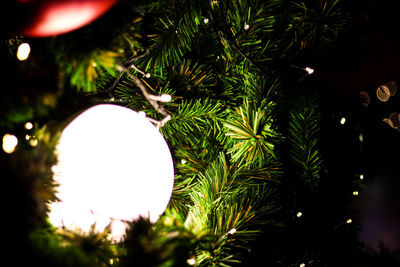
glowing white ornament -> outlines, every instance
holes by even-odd
[[[147,217],[154,222],[164,211],[168,204],[172,191],[174,179],[174,168],[169,148],[159,131],[143,116],[134,111],[124,107],[108,104],[94,106],[87,110],[74,119],[63,131],[57,148],[58,158],[58,164],[54,167],[54,180],[59,184],[57,197],[62,201],[51,203],[49,217],[52,224],[59,227],[64,226],[69,229],[80,228],[83,232],[88,232],[92,224],[96,223],[95,230],[102,231],[110,222],[113,239],[117,241],[121,240],[125,232],[125,221],[130,221],[142,216]]]

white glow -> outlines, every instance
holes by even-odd
[[[17,54],[16,55],[18,60],[23,61],[27,59],[28,59],[29,56],[31,51],[30,45],[27,43],[23,43],[21,44],[20,44],[17,50]]]
[[[191,266],[195,265],[196,261],[194,258],[191,258],[187,260],[188,265],[193,265]]]
[[[362,174],[361,173],[359,177],[362,181],[364,179],[364,175]]]
[[[171,95],[167,94],[162,94],[160,98],[161,102],[170,102],[172,99]]]
[[[39,142],[38,143],[38,139],[34,138],[30,138],[29,143],[32,147],[36,147],[37,146]]]
[[[354,191],[353,194],[354,196],[358,196],[359,194],[359,192],[358,191]]]
[[[314,73],[314,69],[310,68],[311,67],[307,67],[306,66],[305,71],[310,75]]]
[[[13,153],[14,152],[16,147],[18,144],[18,140],[16,136],[10,134],[6,134],[3,136],[2,143],[2,147],[4,151],[5,152],[9,154]]]
[[[301,262],[300,267],[305,267],[306,266],[303,262],[302,264]]]
[[[26,122],[24,126],[26,130],[31,130],[33,128],[33,124],[31,122],[27,122],[27,124]]]
[[[232,235],[236,233],[238,231],[234,228],[233,228],[227,233],[231,235]]]
[[[346,118],[344,117],[342,117],[340,121],[340,125],[341,123],[342,125],[346,123]]]
[[[352,223],[352,219],[349,219],[345,222],[348,224]]]
[[[113,239],[117,241],[121,240],[125,232],[125,226],[124,221],[134,220],[140,216],[148,217],[153,223],[163,213],[168,204],[172,191],[174,179],[174,172],[172,159],[168,146],[158,130],[145,117],[130,109],[115,105],[105,104],[92,107],[77,117],[64,129],[57,147],[58,157],[58,164],[52,167],[54,174],[54,180],[59,184],[57,196],[62,202],[51,203],[49,218],[52,224],[59,227],[64,226],[70,229],[79,228],[85,232],[89,231],[91,225],[96,222],[96,230],[103,231],[106,226],[111,223]]]
[[[209,19],[207,18],[205,18],[204,21],[205,24],[208,24],[209,23]]]
[[[303,215],[302,212],[298,212],[296,216],[299,218]]]
[[[244,26],[244,30],[248,30],[250,27],[251,26],[247,24]]]

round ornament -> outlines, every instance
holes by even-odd
[[[149,218],[154,223],[167,207],[172,193],[174,178],[174,169],[171,154],[167,144],[157,128],[146,119],[145,115],[121,106],[106,104],[102,104],[90,108],[75,118],[63,131],[56,149],[58,162],[53,168],[55,182],[59,184],[56,197],[61,201],[50,203],[49,222],[58,227],[65,227],[72,230],[79,229],[84,232],[88,232],[95,223],[95,231],[103,231],[106,226],[111,223],[111,232],[114,240],[121,240],[125,233],[126,221],[131,221],[136,219],[140,216]]]
[[[118,0],[5,0],[9,3],[3,11],[10,19],[9,24],[15,33],[30,37],[46,37],[66,33],[77,29],[88,24],[98,18],[110,9]]]

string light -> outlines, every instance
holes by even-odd
[[[209,23],[209,19],[207,18],[206,18],[203,20],[205,24],[208,24]]]
[[[26,122],[24,126],[26,130],[31,130],[33,128],[33,124],[31,122],[27,122],[27,124]]]
[[[16,147],[18,144],[18,138],[15,136],[11,134],[6,134],[3,136],[2,143],[2,147],[4,151],[5,152],[9,154],[10,154],[14,152]]]
[[[362,142],[364,141],[363,135],[361,132],[359,135],[359,141]]]
[[[145,76],[146,78],[150,78],[151,76],[151,74],[150,73],[146,73]]]
[[[352,223],[352,219],[350,217],[346,222],[347,224],[351,224]]]
[[[248,30],[250,27],[251,26],[247,24],[244,26],[244,30]]]
[[[238,231],[234,228],[232,229],[227,233],[231,235],[232,235],[236,233]]]
[[[311,67],[307,67],[306,66],[305,71],[310,75],[314,73],[314,69],[310,68]]]
[[[340,121],[340,124],[344,125],[346,122],[346,118],[344,117],[342,117]]]
[[[29,144],[33,147],[36,147],[38,144],[38,139],[34,137],[29,140]]]
[[[303,267],[307,266],[304,264],[306,263],[302,263],[298,266]]]
[[[195,265],[196,261],[194,258],[190,258],[187,260],[187,264],[192,266]]]
[[[20,44],[17,50],[17,54],[16,55],[18,60],[23,61],[27,59],[28,59],[29,56],[31,51],[30,45],[27,43],[23,43],[21,44]]]
[[[149,99],[156,101],[165,102],[170,102],[172,99],[171,95],[167,94],[164,94],[160,96],[154,95],[148,95]]]
[[[353,196],[358,196],[359,194],[359,192],[358,191],[354,191],[353,194]]]
[[[298,212],[296,216],[299,218],[302,217],[303,213],[302,215],[302,212]]]
[[[184,159],[181,159],[181,164],[186,164],[188,162]]]
[[[364,179],[364,175],[362,174],[361,173],[359,177],[362,181]]]

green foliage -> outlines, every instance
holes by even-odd
[[[294,42],[297,49],[314,48],[325,50],[333,45],[338,38],[339,33],[343,31],[346,25],[346,18],[341,9],[339,4],[340,0],[316,0],[312,1],[304,1],[302,2],[290,1],[290,11],[289,22],[287,31],[291,34],[293,34]]]
[[[320,117],[319,107],[316,96],[312,97],[303,97],[301,101],[299,101],[298,106],[291,110],[289,116],[289,126],[288,139],[290,143],[290,156],[297,168],[297,170],[300,176],[311,188],[315,188],[322,165],[321,155],[319,149],[319,139]]]
[[[269,172],[268,168],[264,169],[263,179],[260,175],[257,177],[265,181],[261,183],[254,183],[250,182],[257,176],[248,175],[244,168],[231,165],[224,154],[220,154],[218,158],[210,166],[203,174],[200,174],[198,181],[193,187],[190,193],[193,204],[190,206],[189,211],[185,224],[190,229],[197,235],[206,236],[207,242],[200,242],[196,250],[197,254],[197,261],[200,266],[208,266],[212,265],[221,266],[228,266],[233,263],[240,261],[239,252],[244,248],[246,243],[256,236],[259,231],[252,228],[256,225],[267,222],[265,219],[269,213],[275,212],[277,206],[273,203],[274,190],[267,186],[268,177],[271,176],[277,177],[278,172]],[[237,250],[238,254],[234,255],[231,250]]]
[[[244,101],[243,105],[235,110],[226,121],[224,125],[226,129],[226,134],[229,138],[229,148],[228,152],[231,156],[232,162],[257,162],[260,166],[268,158],[275,157],[274,150],[274,144],[279,134],[273,130],[272,125],[273,120],[271,115],[273,111],[274,103],[270,102],[261,107],[257,107],[256,104],[248,101]]]
[[[33,231],[30,236],[31,244],[37,255],[35,255],[34,260],[41,264],[50,263],[54,266],[63,266],[68,267],[77,266],[81,267],[110,266],[117,260],[118,252],[116,245],[112,244],[109,238],[109,228],[106,228],[104,232],[100,233],[95,233],[93,227],[91,232],[84,234],[78,231],[58,230],[58,232],[50,228],[44,228]]]
[[[197,146],[203,142],[204,142],[206,137],[212,136],[216,138],[220,138],[222,126],[221,120],[224,116],[223,105],[221,101],[205,98],[207,99],[185,100],[182,103],[178,105],[171,120],[161,129],[162,133],[173,146],[178,145],[186,145]]]
[[[120,262],[119,266],[123,267],[134,266],[157,266],[162,267],[187,266],[187,260],[193,257],[192,252],[202,236],[195,235],[183,225],[183,221],[180,215],[172,210],[167,210],[165,216],[163,216],[154,224],[150,223],[147,219],[141,218],[132,222],[130,228],[127,233],[127,237],[122,245],[126,253],[120,258]]]
[[[259,236],[262,225],[276,223],[274,216],[279,207],[277,203],[277,185],[282,175],[281,156],[276,146],[282,140],[275,117],[278,98],[273,99],[278,88],[286,86],[280,71],[285,68],[285,60],[293,58],[307,48],[323,47],[332,43],[344,26],[343,15],[338,7],[338,1],[321,0],[304,2],[275,0],[201,1],[193,0],[119,1],[130,6],[123,24],[103,33],[104,28],[89,27],[76,33],[55,38],[52,42],[60,72],[79,93],[104,96],[137,111],[144,111],[151,119],[160,119],[161,115],[145,100],[135,81],[117,67],[123,63],[134,74],[152,95],[170,94],[174,99],[169,103],[160,103],[172,117],[160,130],[171,148],[175,164],[175,182],[171,200],[165,214],[154,224],[143,218],[131,222],[124,242],[117,244],[111,243],[107,236],[109,229],[102,233],[91,232],[88,236],[73,232],[36,231],[32,235],[36,248],[46,252],[42,256],[58,266],[187,266],[187,259],[194,258],[197,266],[230,266],[243,260],[243,252],[249,248],[249,242]],[[322,164],[318,146],[319,112],[316,101],[303,101],[289,112],[288,142],[290,147],[290,157],[300,176],[307,184],[313,184],[317,178]],[[8,121],[19,122],[34,117],[33,108],[26,108],[26,112],[9,111]],[[54,145],[44,130],[38,132],[40,139],[50,147]],[[90,38],[98,35],[104,37],[108,32],[112,38],[102,42]],[[54,192],[43,190],[48,202]],[[152,75],[147,78],[138,68]],[[112,19],[102,21],[112,23]]]

